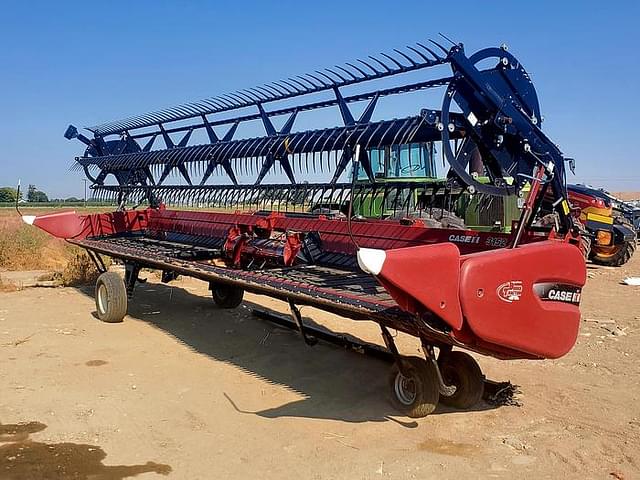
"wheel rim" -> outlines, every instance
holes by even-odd
[[[100,284],[98,288],[97,296],[98,302],[98,308],[101,314],[103,314],[107,311],[108,303],[108,296],[106,287],[104,284]]]
[[[595,254],[599,257],[604,258],[609,258],[614,256],[620,251],[624,244],[620,244],[607,247],[602,247],[598,246],[594,247]]]
[[[448,397],[454,397],[460,390],[461,381],[457,371],[453,368],[451,368],[447,365],[441,365],[440,368],[444,383],[447,385],[455,387],[455,391],[450,395],[442,395]]]
[[[413,404],[416,398],[416,385],[414,380],[410,378],[403,376],[400,372],[395,376],[394,387],[395,394],[399,402],[403,404],[408,406]]]

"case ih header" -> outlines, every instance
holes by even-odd
[[[311,305],[352,319],[378,322],[386,345],[395,362],[389,379],[394,405],[411,416],[428,415],[440,400],[460,408],[469,408],[482,397],[483,376],[473,357],[453,347],[505,359],[559,358],[573,347],[578,332],[580,291],[587,278],[578,233],[567,202],[564,158],[557,146],[542,132],[540,110],[534,85],[518,60],[504,48],[489,48],[468,56],[460,44],[448,49],[432,40],[429,47],[423,44],[268,84],[86,129],[92,134],[84,137],[71,125],[65,135],[87,145],[75,166],[84,170],[96,198],[118,201],[116,212],[82,216],[71,212],[24,219],[87,250],[102,273],[96,285],[96,311],[104,322],[122,321],[142,267],[160,269],[166,282],[184,274],[209,282],[214,301],[223,309],[239,306],[244,290],[281,299],[290,304],[293,321],[307,343],[316,342],[299,314],[298,305]],[[460,194],[521,195],[522,215],[510,233],[470,231],[446,222],[447,208]],[[416,116],[372,121],[380,100],[437,88],[446,89],[440,109],[415,103]],[[341,125],[318,130],[296,130],[295,123],[302,114],[320,110],[340,112]],[[436,144],[451,168],[445,182],[424,184],[411,178],[414,172],[433,167]],[[401,356],[396,348],[389,327],[421,338],[426,359]],[[120,259],[125,265],[125,279],[105,270],[101,255]],[[236,139],[239,125],[260,123],[266,135]],[[535,226],[542,206],[555,212],[554,226],[545,229]],[[378,180],[380,168],[396,172],[394,179]],[[198,132],[207,143],[189,144]],[[169,209],[176,205],[198,209]]]

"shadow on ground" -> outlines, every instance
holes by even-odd
[[[235,310],[225,310],[217,308],[210,297],[199,296],[173,285],[147,283],[136,287],[134,298],[129,304],[128,314],[167,332],[194,350],[215,360],[230,363],[250,375],[256,376],[272,384],[282,385],[300,394],[305,398],[273,408],[257,411],[249,411],[227,394],[222,386],[221,394],[225,396],[233,408],[240,413],[258,415],[265,418],[296,417],[339,420],[349,422],[394,421],[408,427],[418,426],[414,421],[402,421],[391,417],[400,415],[389,403],[388,382],[389,364],[381,360],[350,352],[328,343],[320,342],[314,347],[306,346],[299,334],[253,316],[250,309],[264,307],[247,301]],[[440,405],[435,414],[463,413]],[[497,408],[482,401],[475,409],[484,410]],[[93,298],[93,289],[87,286],[79,291]],[[319,327],[312,319],[305,317],[305,323]],[[126,321],[114,328],[126,328]]]
[[[102,463],[107,455],[100,447],[86,444],[64,443],[49,444],[30,440],[28,435],[44,430],[47,426],[39,422],[30,422],[15,424],[0,424],[0,478],[14,479],[45,480],[88,480],[92,479],[111,480],[118,480],[150,472],[166,475],[173,471],[169,465],[148,462],[143,465],[121,465],[109,466]]]

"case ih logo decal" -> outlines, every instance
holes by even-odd
[[[558,301],[575,305],[579,305],[581,294],[581,288],[570,285],[553,283],[542,283],[534,285],[534,291],[542,301]]]
[[[523,291],[523,281],[514,280],[513,281],[509,281],[499,285],[496,291],[499,298],[503,301],[508,303],[512,303],[515,301],[519,301]]]
[[[475,244],[479,244],[480,238],[480,236],[476,235],[459,235],[453,234],[449,236],[449,241],[451,242],[460,243]]]

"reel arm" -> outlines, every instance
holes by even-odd
[[[473,190],[492,195],[514,195],[527,183],[550,184],[543,189],[532,188],[531,192],[538,196],[532,205],[535,210],[540,208],[542,194],[547,192],[551,193],[553,207],[560,217],[560,228],[558,233],[566,234],[573,226],[567,199],[564,163],[565,159],[558,147],[543,133],[539,126],[541,116],[536,92],[527,73],[515,57],[502,48],[487,48],[467,58],[462,45],[456,45],[450,51],[448,57],[454,76],[447,89],[442,105],[442,139],[445,156],[457,176]],[[465,133],[478,147],[486,170],[491,180],[491,184],[483,184],[467,172],[467,161],[454,154],[449,143],[455,128],[449,120],[452,100],[459,107],[465,120]],[[477,64],[489,58],[499,58],[498,64],[493,69],[479,70]],[[532,211],[528,216],[535,215],[536,211]],[[510,185],[509,176],[513,179]]]

